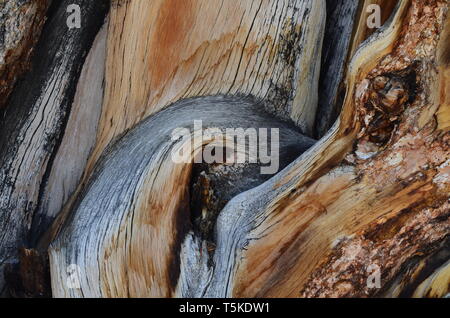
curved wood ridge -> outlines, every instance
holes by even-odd
[[[122,0],[113,2],[110,16],[106,73],[105,101],[101,118],[97,144],[85,174],[87,178],[96,161],[110,141],[143,119],[180,99],[191,97],[226,94],[252,96],[265,101],[261,106],[283,118],[294,120],[305,133],[311,134],[315,117],[318,95],[317,90],[323,32],[325,24],[325,0],[310,1],[296,0],[227,1],[223,0],[166,0],[138,1]]]
[[[196,153],[207,145],[194,142],[189,159],[186,163],[174,163],[172,159],[173,150],[192,140],[183,138],[171,140],[171,132],[176,128],[189,127],[194,135],[194,121],[202,119],[204,128],[262,128],[279,129],[280,143],[280,158],[296,157],[312,145],[314,141],[303,136],[291,126],[275,119],[262,111],[259,103],[241,98],[205,97],[181,101],[143,121],[106,150],[85,189],[77,201],[68,221],[50,250],[53,292],[55,296],[112,297],[166,297],[174,295],[179,273],[179,250],[186,234],[191,231],[189,205],[191,169]],[[64,288],[67,277],[64,269],[71,264],[77,264],[83,270],[80,290]],[[238,173],[240,177],[249,177],[249,168],[244,166]],[[290,162],[281,162],[282,167]],[[214,140],[204,140],[205,144]],[[223,118],[229,119],[224,124]]]

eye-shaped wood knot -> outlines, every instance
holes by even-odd
[[[388,142],[400,119],[400,115],[404,112],[409,102],[414,98],[416,77],[415,72],[408,69],[395,74],[388,74],[380,75],[372,79],[368,87],[367,98],[364,109],[362,109],[363,127],[359,137],[367,136],[369,141],[380,145],[384,145]]]

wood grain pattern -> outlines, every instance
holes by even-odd
[[[24,26],[3,50],[0,25],[0,77],[8,77],[3,97],[16,85],[0,120],[0,296],[25,297],[158,297],[443,297],[450,296],[450,107],[449,103],[450,25],[449,0],[334,0],[117,0],[109,1],[65,0],[52,2],[42,34],[33,52],[32,48],[40,27],[36,19],[43,14],[46,1],[15,0],[6,4],[0,0],[0,16],[16,7],[25,10],[13,13]],[[67,6],[72,2],[81,6],[82,29],[67,29]],[[369,4],[380,4],[382,28],[371,30],[367,24]],[[30,55],[32,68],[15,85]],[[16,54],[14,59],[1,61],[11,47]],[[244,157],[244,162],[222,162]],[[29,28],[37,22],[36,34]]]
[[[346,66],[351,58],[350,54],[352,35],[353,37],[360,1],[355,0],[329,0],[327,3],[327,20],[323,48],[319,86],[319,100],[314,131],[315,138],[322,138],[334,123],[339,115],[343,100],[342,96],[345,91],[344,83]]]
[[[214,257],[215,269],[210,273],[203,267],[204,281],[199,285],[207,289],[207,296],[275,297],[286,296],[364,296],[375,292],[365,285],[367,264],[391,264],[388,259],[378,260],[367,251],[375,246],[390,251],[374,255],[396,255],[397,265],[413,256],[416,248],[427,245],[430,254],[448,234],[448,179],[438,177],[433,169],[419,177],[421,163],[444,169],[449,155],[448,144],[441,137],[441,131],[433,129],[422,131],[423,137],[429,134],[430,143],[412,145],[403,149],[409,138],[415,138],[407,133],[415,117],[413,111],[404,117],[404,125],[391,145],[371,160],[363,160],[364,168],[344,162],[329,171],[341,161],[347,151],[351,154],[354,135],[348,128],[361,129],[354,116],[359,107],[365,107],[360,100],[367,92],[365,76],[371,78],[370,74],[404,68],[409,58],[402,53],[406,46],[420,48],[429,45],[428,41],[421,42],[415,32],[426,32],[431,29],[435,37],[428,38],[435,47],[447,8],[446,2],[434,1],[431,5],[437,7],[440,28],[429,24],[426,15],[418,19],[422,12],[432,13],[420,1],[404,2],[396,11],[396,16],[384,30],[370,39],[353,60],[348,79],[349,88],[341,120],[327,136],[301,157],[288,169],[263,185],[232,200],[222,212],[217,223],[217,246]],[[395,234],[421,227],[430,231],[423,241],[415,237],[403,243],[397,236],[372,238],[364,240],[364,229],[374,229],[376,224],[396,225]],[[424,64],[418,73],[423,75],[420,83],[426,87],[432,86],[436,79],[434,72],[428,66],[435,53],[432,49],[422,55]],[[394,266],[383,267],[384,284],[401,269]],[[411,202],[421,203],[430,193],[435,203],[431,210]],[[394,160],[399,148],[404,158],[416,154],[411,167],[407,161]],[[411,108],[427,109],[425,100],[419,98]],[[353,243],[364,254],[351,257]],[[206,263],[186,258],[183,263],[191,265]],[[399,218],[412,208],[411,218]],[[358,263],[365,253],[370,258]],[[192,248],[192,240],[186,243],[186,249]],[[400,36],[411,31],[412,38]],[[346,278],[353,274],[356,281]],[[436,184],[437,179],[444,184]],[[339,244],[342,240],[348,244]]]
[[[395,14],[355,52],[346,76],[346,93],[341,116],[327,135],[275,176],[258,186],[236,196],[227,203],[217,218],[212,242],[203,239],[186,221],[191,212],[188,202],[192,165],[176,166],[168,157],[171,150],[182,145],[166,138],[171,128],[188,125],[196,118],[203,118],[209,126],[224,127],[221,118],[227,117],[227,124],[246,127],[252,125],[265,126],[271,115],[262,113],[263,104],[238,97],[202,97],[179,101],[141,122],[106,149],[86,186],[79,195],[68,219],[50,250],[53,291],[57,297],[87,297],[155,296],[188,297],[361,297],[410,293],[445,294],[445,290],[434,278],[447,276],[445,263],[429,261],[446,251],[450,230],[448,162],[450,158],[448,129],[437,124],[435,115],[446,101],[435,97],[436,88],[446,84],[440,75],[446,70],[433,66],[440,63],[448,5],[447,0],[401,1],[394,9]],[[81,269],[81,289],[69,289],[64,283],[67,278],[65,267],[76,263]],[[373,289],[367,283],[370,265],[377,265],[381,271],[381,289]],[[415,283],[421,272],[418,263],[434,273]],[[401,273],[418,258],[417,272]],[[271,126],[278,121],[271,117]]]
[[[238,271],[234,278],[239,283],[229,295],[292,296],[361,296],[375,292],[364,286],[366,275],[363,264],[370,264],[367,259],[360,264],[345,253],[352,253],[351,244],[359,245],[362,251],[366,250],[365,244],[377,244],[391,251],[401,249],[402,253],[392,252],[396,259],[411,257],[410,251],[414,251],[415,236],[410,242],[399,243],[396,237],[392,237],[392,245],[385,247],[375,239],[369,239],[367,243],[356,243],[364,234],[356,229],[373,229],[376,223],[380,224],[412,208],[417,219],[403,220],[399,223],[400,233],[411,226],[408,222],[416,222],[431,229],[438,219],[442,221],[427,238],[431,242],[422,242],[426,246],[437,244],[448,235],[448,189],[448,179],[440,187],[433,181],[437,176],[435,171],[423,174],[423,179],[416,176],[421,172],[420,162],[437,168],[449,158],[448,144],[441,137],[441,131],[432,129],[420,132],[425,136],[429,134],[430,143],[412,145],[403,148],[408,139],[415,137],[407,133],[416,118],[412,111],[405,114],[403,126],[387,149],[365,162],[364,168],[343,163],[312,184],[305,184],[310,178],[308,169],[318,173],[323,170],[318,166],[307,166],[313,155],[304,156],[302,170],[297,169],[297,182],[289,184],[289,190],[284,190],[283,195],[270,200],[265,212],[261,216],[265,221],[257,226],[247,238],[250,242],[243,253],[243,260],[237,265]],[[372,73],[382,73],[404,68],[409,60],[403,50],[408,45],[417,49],[429,45],[429,41],[419,42],[416,33],[431,31],[434,37],[429,39],[436,49],[438,35],[444,23],[440,14],[440,28],[429,24],[425,17],[417,18],[424,12],[432,13],[418,1],[413,1],[410,8],[406,2],[399,8],[390,28],[367,43],[359,52],[360,57],[369,57],[368,50],[382,55],[383,59],[370,57],[380,65],[376,67],[362,63]],[[348,121],[344,124],[347,113],[351,113],[350,107],[364,107],[359,100],[362,92],[367,89],[365,77],[370,75],[356,66],[352,69],[358,70],[359,78],[355,95],[349,94],[342,114],[340,128],[349,127]],[[433,70],[429,70],[428,66],[435,53],[432,49],[423,54],[423,66],[418,72],[421,76],[421,85],[428,87],[437,80]],[[432,195],[436,205],[432,217],[421,219],[421,213],[431,213],[426,209],[419,206],[407,206],[412,202],[421,203],[425,194]],[[294,213],[297,217],[289,235],[270,225],[290,220]],[[415,156],[413,165],[402,166],[408,162],[388,159],[400,152],[404,158]],[[447,10],[446,2],[433,1],[431,5],[444,16]],[[348,280],[344,273],[351,275],[358,270],[363,280]],[[322,148],[324,141],[319,143],[311,150],[321,154],[330,153]],[[418,99],[411,108],[431,107],[424,100]],[[399,268],[383,268],[386,281]],[[336,254],[336,264],[329,259],[327,255],[332,248]],[[411,39],[407,36],[394,40],[400,34],[400,26],[406,34],[411,31]],[[328,267],[320,269],[320,260],[325,258]],[[349,240],[348,245],[338,246],[341,240]],[[381,177],[377,180],[369,179],[371,175]],[[260,251],[271,251],[262,257]],[[386,56],[383,47],[390,48]],[[387,263],[373,259],[376,264]],[[358,54],[352,63],[358,63]],[[427,157],[436,150],[436,156]],[[324,196],[316,199],[319,192]],[[401,187],[399,180],[405,180]],[[293,198],[289,191],[294,191]],[[331,144],[336,145],[336,140]]]
[[[204,129],[209,127],[226,128],[278,128],[280,132],[280,156],[287,157],[286,148],[296,157],[313,144],[312,140],[301,135],[294,127],[274,118],[260,109],[262,105],[250,99],[222,97],[206,97],[183,100],[145,120],[107,149],[98,164],[90,181],[78,199],[65,225],[50,250],[50,256],[53,292],[55,297],[174,297],[180,271],[179,264],[179,250],[186,234],[191,230],[189,204],[189,188],[193,157],[206,145],[194,144],[190,161],[184,164],[174,163],[171,156],[173,149],[181,146],[186,140],[171,140],[171,133],[175,128],[188,127],[192,132],[194,120],[202,120]],[[80,268],[81,289],[69,289],[65,283],[68,277],[65,269],[71,264],[77,264]],[[249,177],[244,168],[240,175]],[[221,121],[225,117],[229,120],[225,123]],[[206,144],[214,140],[204,140]]]
[[[94,41],[82,69],[71,109],[60,145],[55,155],[51,169],[45,185],[41,187],[40,201],[35,213],[30,236],[31,241],[34,246],[62,209],[64,205],[76,189],[82,177],[87,161],[96,141],[96,134],[103,101],[107,29],[106,23],[99,32]]]
[[[32,225],[34,215],[40,199],[40,190],[52,165],[53,154],[60,141],[75,92],[76,85],[85,56],[86,47],[90,46],[103,21],[107,8],[105,1],[95,1],[72,0],[60,2],[45,27],[34,54],[32,62],[32,69],[15,88],[1,121],[0,147],[2,151],[0,158],[0,262],[0,295],[4,289],[3,272],[5,264],[17,262],[18,247],[28,244],[28,232]],[[66,9],[69,3],[76,3],[85,7],[85,22],[81,28],[69,30],[66,24]]]
[[[369,17],[373,12],[368,9],[371,4],[379,5],[380,9],[381,17],[381,22],[382,26],[386,22],[394,11],[395,7],[401,2],[398,0],[362,0],[360,3],[358,25],[355,31],[353,42],[350,55],[352,56],[356,52],[358,48],[364,41],[370,37],[370,35],[377,31],[377,29],[369,27],[367,22]]]
[[[325,1],[269,0],[247,1],[205,0],[197,1],[159,0],[155,1],[115,1],[111,13],[109,30],[105,98],[99,129],[97,145],[88,167],[89,172],[105,147],[111,140],[147,116],[182,98],[222,94],[251,95],[266,101],[266,108],[285,118],[291,118],[307,133],[311,133],[317,105],[317,81],[319,74],[320,56],[325,18]]]

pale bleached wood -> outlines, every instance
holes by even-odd
[[[438,269],[429,277],[420,284],[414,292],[413,297],[418,298],[430,297],[433,298],[440,298],[444,297],[449,298],[450,296],[449,290],[450,280],[450,260]]]
[[[317,86],[321,46],[325,15],[324,1],[270,1],[233,3],[216,1],[155,1],[151,2],[135,1],[114,2],[111,14],[109,31],[105,99],[99,130],[97,147],[84,176],[89,178],[93,165],[107,143],[112,139],[147,115],[157,111],[177,99],[192,96],[218,94],[251,95],[263,101],[259,105],[283,118],[293,119],[306,131],[311,131],[317,102]],[[63,214],[71,214],[70,201]],[[140,18],[144,23],[127,23]],[[207,25],[208,20],[213,27]]]
[[[343,153],[332,150],[351,151],[356,136],[351,130],[359,130],[357,110],[365,107],[360,100],[368,91],[367,77],[372,78],[377,74],[402,69],[414,60],[410,54],[424,63],[417,71],[420,85],[431,88],[436,80],[435,72],[430,66],[435,58],[434,50],[447,8],[446,1],[433,1],[430,10],[419,1],[412,1],[412,6],[403,1],[391,26],[368,41],[353,60],[350,71],[349,90],[341,119],[329,135],[301,157],[286,174],[278,176],[263,186],[233,200],[222,213],[218,223],[218,241],[223,243],[216,251],[216,263],[221,268],[209,285],[212,296],[359,296],[372,295],[378,290],[371,290],[365,285],[368,274],[365,269],[372,263],[379,264],[383,271],[382,284],[387,284],[390,278],[400,271],[402,263],[415,256],[418,246],[429,246],[429,254],[449,232],[448,205],[448,191],[449,179],[443,176],[449,156],[448,144],[439,137],[449,131],[433,130],[431,120],[429,129],[418,133],[414,125],[418,111],[432,107],[422,95],[417,97],[410,110],[403,115],[402,125],[394,139],[385,150],[380,150],[376,157],[351,164],[345,161],[325,175],[326,171],[341,161]],[[230,238],[226,235],[250,220],[254,220],[249,233]],[[427,198],[435,202],[436,206],[414,206]],[[415,144],[411,141],[426,138],[435,141],[429,144]],[[427,32],[429,40],[419,41],[417,32]],[[220,280],[227,278],[229,288],[223,289]],[[410,231],[416,227],[424,229],[415,236]],[[241,215],[239,220],[230,221],[233,214]],[[411,208],[410,218],[401,219]],[[437,168],[424,171],[422,165]],[[398,38],[401,30],[408,34]],[[420,20],[416,16],[427,12]],[[233,255],[231,261],[226,255]],[[407,46],[416,48],[410,51]]]
[[[262,101],[261,106],[279,117],[292,120],[298,124],[302,130],[311,133],[317,106],[317,90],[321,49],[325,19],[325,1],[284,0],[270,1],[244,1],[237,3],[215,0],[201,0],[177,1],[169,0],[149,1],[130,0],[112,2],[108,34],[108,44],[105,83],[105,97],[98,129],[96,145],[85,170],[80,185],[66,205],[62,214],[61,221],[65,218],[76,195],[87,181],[97,160],[109,142],[147,116],[182,98],[220,94],[252,96]],[[60,223],[54,225],[54,231],[58,230]]]
[[[188,253],[184,253],[182,264],[203,266],[202,270],[194,272],[201,280],[182,279],[182,289],[190,295],[255,297],[304,296],[367,296],[378,292],[366,286],[367,266],[378,263],[382,270],[382,285],[388,285],[389,281],[416,252],[420,246],[429,248],[428,253],[434,253],[440,242],[449,233],[448,202],[448,178],[442,178],[449,156],[448,145],[438,138],[446,130],[422,131],[424,135],[414,137],[407,134],[414,111],[405,116],[399,139],[373,159],[360,162],[354,166],[345,161],[328,173],[325,172],[342,160],[344,152],[350,151],[356,134],[350,131],[360,129],[355,112],[361,105],[361,97],[366,94],[368,88],[364,79],[371,72],[379,72],[406,67],[402,58],[411,61],[404,46],[415,46],[424,64],[418,73],[430,72],[419,81],[426,87],[432,87],[436,79],[433,70],[429,70],[429,64],[435,58],[433,49],[423,53],[422,48],[428,45],[427,41],[417,43],[408,36],[398,38],[402,29],[413,34],[412,38],[417,39],[416,31],[435,35],[430,40],[434,48],[440,28],[429,24],[430,15],[418,20],[416,14],[434,12],[423,7],[420,1],[414,1],[411,8],[409,2],[403,2],[390,26],[369,40],[353,60],[348,81],[350,85],[341,120],[327,136],[286,170],[260,187],[242,194],[230,202],[221,214],[217,223],[217,246],[214,256],[215,268],[209,270],[200,256],[192,252],[193,240],[188,238],[185,242]],[[436,141],[432,149],[423,148],[416,155],[419,145],[412,145],[403,149],[409,138],[423,139],[429,132]],[[437,7],[438,25],[442,26],[446,8],[446,2],[432,2]],[[424,179],[411,177],[420,172],[420,162],[440,168],[423,173]],[[415,207],[414,202],[421,202],[427,197],[436,200],[436,207]],[[427,100],[419,98],[412,107],[423,110]],[[394,156],[400,152],[405,159],[398,161]],[[422,232],[413,234],[416,228],[422,228]],[[384,66],[376,70],[378,62]],[[408,11],[412,16],[406,20]],[[401,218],[406,213],[410,218]],[[408,214],[408,206],[413,210]]]
[[[62,141],[56,154],[45,185],[41,189],[41,193],[39,205],[35,213],[34,220],[31,230],[30,238],[34,246],[48,228],[77,187],[84,171],[89,156],[95,144],[98,124],[102,105],[104,89],[104,78],[106,51],[107,25],[106,23],[99,32],[86,59],[78,82],[74,99]]]
[[[375,28],[369,27],[368,22],[369,16],[374,14],[374,11],[368,9],[370,5],[378,5],[380,8],[380,21],[382,25],[387,21],[393,12],[396,6],[402,0],[361,0],[359,9],[357,25],[356,29],[354,31],[354,36],[350,53],[350,56],[353,56],[356,52],[361,44],[372,34],[378,30],[375,26]],[[371,22],[373,22],[373,17],[371,17]]]

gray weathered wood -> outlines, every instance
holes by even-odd
[[[52,283],[54,295],[58,297],[155,296],[161,297],[174,295],[179,273],[179,250],[187,232],[192,230],[188,205],[176,207],[190,195],[182,176],[173,176],[180,184],[170,184],[171,175],[182,171],[189,179],[190,163],[179,165],[172,162],[171,151],[180,145],[180,140],[171,141],[171,132],[176,128],[193,126],[195,120],[203,120],[203,128],[278,128],[280,133],[280,167],[287,165],[286,158],[295,158],[312,145],[314,141],[300,134],[293,126],[276,119],[262,110],[260,103],[245,98],[220,96],[195,98],[181,101],[145,120],[108,148],[98,164],[89,183],[80,195],[62,231],[49,250],[52,269]],[[67,275],[66,268],[75,263],[80,269],[81,289],[69,289],[66,283]],[[251,170],[244,168],[237,177],[253,184]],[[164,199],[168,191],[174,191],[174,195]],[[252,175],[259,179],[260,170]],[[179,191],[184,193],[181,197],[175,194]],[[142,200],[150,205],[142,206]],[[137,269],[134,264],[143,264]],[[170,254],[169,263],[165,260]],[[169,188],[160,183],[165,182]]]

